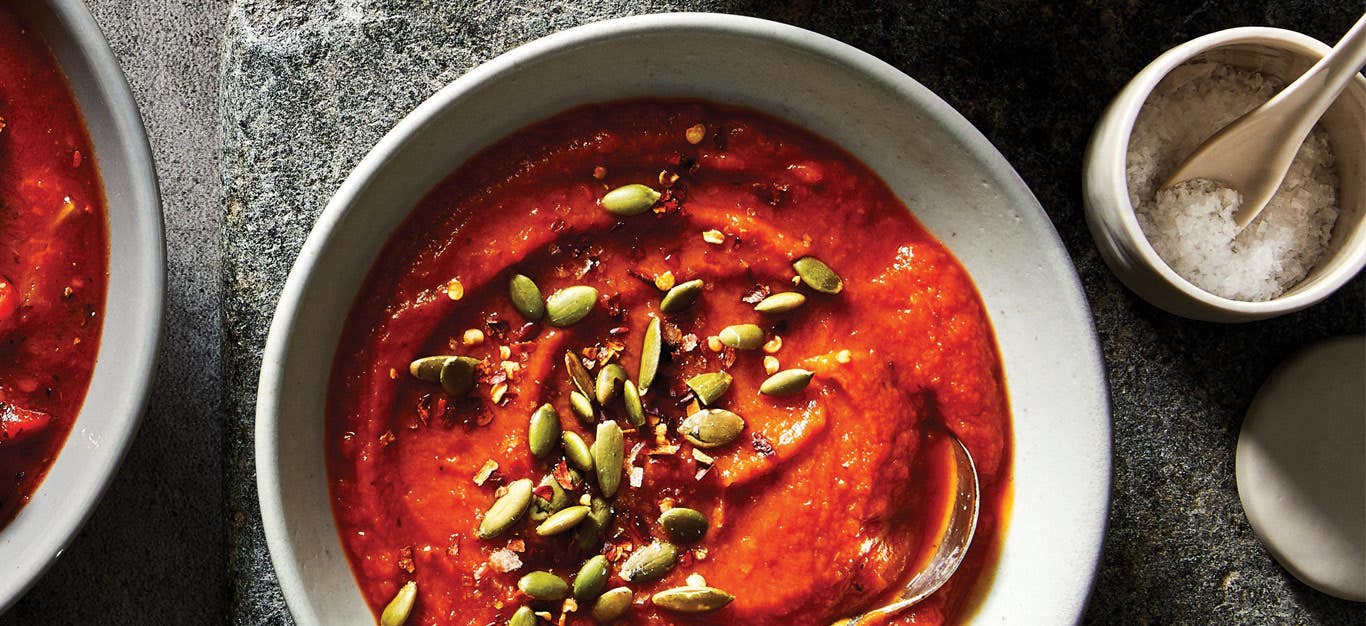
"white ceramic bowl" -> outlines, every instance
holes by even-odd
[[[109,222],[109,290],[106,298],[100,348],[86,399],[65,445],[31,500],[8,526],[0,530],[0,613],[18,598],[55,559],[94,508],[136,432],[150,388],[161,331],[165,285],[165,261],[160,202],[151,155],[138,111],[120,68],[92,17],[80,0],[53,0],[13,4],[30,25],[43,35],[67,77],[90,134],[107,201]]]
[[[272,558],[292,614],[300,624],[374,624],[348,568],[332,517],[324,463],[324,410],[329,368],[347,312],[383,244],[421,196],[480,148],[526,125],[579,104],[637,96],[692,96],[753,107],[795,122],[842,145],[879,173],[925,224],[950,246],[974,277],[995,323],[1016,421],[1014,503],[998,569],[976,619],[981,623],[1064,623],[1079,618],[1097,565],[1107,511],[1110,462],[1109,415],[1106,387],[1091,318],[1072,265],[1038,202],[1004,159],[969,123],[923,86],[868,54],[812,32],[757,19],[707,14],[674,14],[619,19],[568,30],[525,45],[482,65],[437,93],[397,125],[347,178],[318,221],[287,281],[265,350],[257,411],[256,452],[261,509]]]
[[[1277,77],[1288,84],[1329,51],[1329,46],[1300,33],[1273,28],[1249,27],[1218,31],[1170,49],[1138,73],[1113,101],[1094,130],[1084,161],[1084,198],[1088,226],[1105,262],[1127,286],[1150,303],[1180,316],[1209,321],[1244,322],[1270,318],[1306,308],[1324,299],[1357,274],[1366,262],[1366,78],[1356,77],[1321,121],[1338,161],[1340,215],[1330,241],[1330,249],[1305,279],[1277,298],[1262,302],[1234,301],[1206,292],[1178,275],[1158,255],[1141,230],[1129,198],[1126,175],[1129,140],[1139,111],[1155,88],[1175,68],[1191,60],[1215,61]]]

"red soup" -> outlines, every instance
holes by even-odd
[[[942,450],[951,430],[975,455],[985,497],[976,540],[964,566],[944,589],[892,623],[940,624],[962,621],[993,563],[1004,520],[1011,465],[1011,432],[1005,384],[989,320],[969,275],[873,172],[849,154],[802,129],[754,111],[696,101],[643,100],[580,107],[522,130],[474,157],[429,193],[384,249],[350,314],[333,367],[326,434],[332,503],[344,546],[367,603],[389,623],[430,624],[723,624],[822,626],[887,602],[925,561],[941,528],[949,481]]]
[[[70,432],[85,395],[97,355],[106,289],[108,256],[107,227],[102,189],[85,126],[64,77],[42,38],[23,24],[10,6],[0,1],[0,527],[12,520],[37,487]]]

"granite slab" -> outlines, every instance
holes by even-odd
[[[1362,623],[1366,609],[1313,591],[1284,573],[1258,543],[1240,510],[1234,483],[1233,446],[1243,413],[1262,379],[1289,353],[1320,338],[1364,331],[1363,280],[1360,276],[1328,301],[1301,313],[1257,324],[1229,326],[1187,321],[1154,309],[1123,288],[1101,262],[1082,221],[1079,168],[1086,138],[1105,104],[1136,71],[1168,47],[1216,29],[1253,24],[1289,27],[1332,42],[1353,22],[1362,7],[1328,0],[1236,1],[1220,3],[1044,2],[963,3],[956,0],[791,2],[543,0],[440,4],[415,0],[241,0],[230,10],[221,86],[221,134],[225,217],[223,242],[225,375],[229,413],[229,496],[233,621],[246,624],[289,623],[259,527],[251,446],[256,382],[265,334],[281,285],[313,221],[348,171],[396,121],[431,93],[477,64],[521,43],[564,28],[617,15],[681,9],[737,12],[795,24],[853,44],[897,66],[945,98],[997,145],[1038,195],[1077,265],[1102,341],[1114,404],[1114,481],[1111,518],[1102,567],[1085,621],[1099,624]]]

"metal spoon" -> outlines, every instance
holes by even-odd
[[[979,483],[974,461],[964,444],[950,432],[948,436],[955,488],[949,519],[935,552],[926,567],[910,580],[894,602],[852,618],[837,621],[831,626],[862,626],[879,623],[922,601],[943,586],[957,570],[967,553],[976,529],[979,513]]]
[[[1366,16],[1363,16],[1338,43],[1333,50],[1272,99],[1215,133],[1190,155],[1162,185],[1164,189],[1187,180],[1202,178],[1216,181],[1239,191],[1244,199],[1233,217],[1239,229],[1246,227],[1263,210],[1282,183],[1299,148],[1314,125],[1366,62]]]

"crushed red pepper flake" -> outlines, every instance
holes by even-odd
[[[770,295],[772,291],[767,285],[761,284],[756,284],[741,297],[741,301],[747,304],[755,305],[762,301]]]
[[[573,490],[578,488],[581,478],[576,479],[576,475],[564,460],[561,460],[556,466],[552,472],[552,476],[561,487],[568,490]]]
[[[400,556],[397,563],[398,567],[409,574],[415,573],[415,564],[413,558],[414,550],[412,546],[406,546],[400,549]]]
[[[752,447],[759,456],[766,458],[774,456],[776,453],[771,441],[765,435],[755,430],[752,434]]]
[[[395,442],[396,437],[392,430],[386,430],[379,438],[380,443],[386,447],[390,445],[394,440]]]

